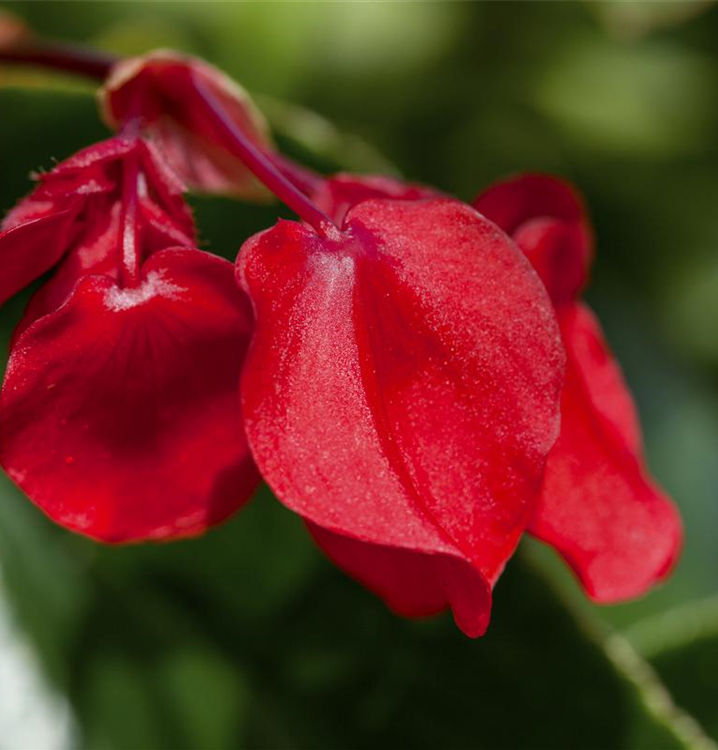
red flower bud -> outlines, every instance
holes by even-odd
[[[167,50],[158,50],[143,56],[123,59],[114,66],[100,93],[100,106],[103,117],[110,127],[117,128],[130,117],[140,117],[147,132],[159,146],[173,168],[190,188],[203,192],[232,194],[244,198],[267,198],[268,193],[241,161],[221,145],[201,106],[197,106],[196,93],[190,79],[194,77],[217,98],[227,115],[253,144],[268,150],[271,144],[267,123],[245,90],[229,77],[204,61]]]
[[[530,528],[535,535],[557,548],[576,572],[589,595],[599,602],[612,602],[639,595],[667,574],[680,552],[681,522],[674,506],[651,480],[642,455],[640,428],[631,396],[594,316],[576,298],[587,277],[591,248],[591,232],[582,202],[573,188],[557,179],[541,175],[524,175],[493,186],[475,201],[476,208],[512,235],[538,270],[554,302],[567,356],[566,378],[562,394],[560,436],[549,455],[541,499]]]
[[[563,353],[550,303],[539,280],[514,245],[496,227],[459,201],[443,199],[426,201],[367,201],[349,211],[342,232],[322,238],[306,226],[285,221],[247,241],[239,255],[238,276],[256,308],[256,330],[242,379],[243,412],[250,446],[261,472],[281,501],[304,517],[321,547],[343,568],[378,593],[396,611],[421,616],[451,605],[458,624],[468,635],[481,635],[488,622],[491,588],[534,513],[545,457],[557,434]]]

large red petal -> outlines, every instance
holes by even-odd
[[[555,305],[574,299],[587,281],[593,241],[591,228],[583,202],[578,192],[568,183],[554,176],[528,173],[496,183],[475,199],[474,207],[513,237],[527,256],[543,281]]]
[[[345,233],[337,240],[321,239],[305,226],[286,222],[247,241],[240,255],[239,276],[254,301],[258,325],[241,384],[248,439],[262,474],[285,504],[324,530],[381,547],[428,555],[441,567],[444,600],[449,600],[461,627],[475,636],[482,630],[488,613],[473,603],[473,623],[462,617],[483,582],[494,583],[533,513],[545,457],[556,436],[563,355],[553,313],[538,278],[508,238],[469,207],[453,200],[364,202],[348,213]],[[363,576],[341,551],[331,555],[371,586],[377,577],[370,571]],[[457,575],[474,581],[472,586],[459,585]],[[390,605],[402,609],[408,605],[390,600]],[[432,612],[439,598],[430,596]]]
[[[266,197],[266,191],[240,161],[217,143],[212,130],[199,114],[202,109],[195,106],[194,92],[190,84],[191,77],[196,76],[219,99],[228,115],[249,139],[262,148],[269,148],[271,144],[265,120],[244,89],[222,72],[203,61],[166,50],[158,50],[143,56],[122,60],[113,69],[101,92],[100,100],[103,117],[111,127],[118,127],[129,114],[141,115],[146,126],[173,167],[191,188],[206,192],[232,193],[244,197]]]
[[[672,503],[652,482],[643,464],[638,423],[630,394],[593,315],[581,304],[562,309],[559,318],[568,360],[562,403],[561,433],[548,458],[542,496],[530,529],[533,534],[556,547],[576,572],[590,596],[599,602],[613,602],[640,595],[668,573],[678,554],[682,535],[680,519]]]
[[[404,182],[398,179],[381,175],[357,175],[346,173],[340,173],[319,182],[318,187],[311,197],[314,203],[338,224],[342,224],[348,210],[361,202],[372,199],[386,198],[398,200],[414,200],[441,197],[439,191],[422,185]]]
[[[19,337],[12,352],[0,400],[0,461],[14,481],[57,523],[108,543],[194,535],[223,520],[246,500],[258,481],[243,433],[237,388],[252,321],[247,303],[234,284],[231,264],[197,250],[175,249],[158,252],[144,264],[142,282],[137,288],[121,289],[108,277],[88,276],[79,282],[70,298],[58,310],[39,319]]]

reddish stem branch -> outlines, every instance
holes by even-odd
[[[250,171],[282,201],[323,236],[339,231],[330,218],[317,208],[306,196],[314,192],[323,178],[312,171],[275,152],[264,153],[252,144],[230,119],[219,101],[200,81],[193,77],[192,84],[208,118],[230,151],[241,159]],[[121,58],[95,51],[54,43],[25,41],[15,46],[0,50],[0,63],[36,66],[80,75],[101,81],[105,79],[112,68]]]
[[[320,234],[324,236],[338,236],[339,230],[332,220],[312,203],[303,192],[276,167],[272,160],[253,144],[229,117],[220,102],[208,88],[195,76],[191,76],[190,81],[204,114],[228,150],[239,158],[250,171],[277,197]]]
[[[90,50],[78,49],[74,47],[43,42],[38,44],[31,42],[23,42],[15,46],[5,49],[0,49],[0,62],[4,63],[37,66],[76,74],[103,81],[119,58],[114,56]]]
[[[140,269],[141,263],[138,219],[139,187],[140,173],[139,154],[135,148],[126,158],[124,164],[122,195],[121,274],[120,282],[122,287],[136,287],[140,280]]]
[[[324,177],[320,174],[295,162],[289,158],[278,152],[274,151],[264,152],[277,169],[299,189],[306,195],[310,195],[315,192],[324,181]]]

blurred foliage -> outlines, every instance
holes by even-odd
[[[0,483],[0,567],[18,622],[35,645],[53,683],[71,698],[86,748],[328,748],[345,747],[628,748],[710,747],[685,708],[718,738],[718,619],[706,600],[718,591],[718,337],[715,322],[718,312],[718,9],[706,2],[651,3],[352,3],[64,2],[1,3],[42,33],[127,54],[168,45],[205,56],[256,93],[284,150],[321,169],[395,170],[468,199],[493,179],[516,170],[539,169],[564,174],[585,192],[594,217],[599,247],[589,296],[626,371],[643,417],[649,461],[657,477],[680,504],[687,530],[684,557],[669,583],[641,601],[608,609],[590,606],[556,556],[536,543],[528,543],[497,586],[494,622],[483,641],[465,640],[446,616],[417,624],[393,617],[376,599],[331,567],[313,547],[300,522],[264,491],[239,516],[202,539],[167,545],[103,548],[54,527],[4,479]],[[108,134],[100,123],[86,82],[0,67],[0,210],[7,209],[30,188],[27,175]],[[232,259],[245,237],[272,224],[280,209],[193,197],[203,247]],[[27,291],[1,311],[2,338],[6,342],[28,296]],[[672,703],[647,664],[609,626],[618,628],[654,667],[673,695]]]
[[[718,595],[672,609],[636,624],[628,632],[630,639],[651,659],[657,671],[680,703],[689,708],[713,736],[718,736],[718,713],[716,709],[715,677],[718,672]]]

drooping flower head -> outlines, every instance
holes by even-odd
[[[134,135],[114,138],[83,150],[40,178],[40,186],[7,217],[0,239],[0,256],[10,269],[2,287],[3,300],[55,265],[55,274],[32,298],[15,338],[0,399],[0,462],[26,494],[59,524],[104,541],[117,542],[194,535],[225,518],[246,500],[257,480],[237,411],[239,375],[251,327],[249,304],[234,287],[232,267],[228,262],[195,249],[192,218],[181,196],[183,187],[151,144]]]
[[[526,530],[554,545],[574,568],[590,595],[603,602],[639,594],[668,571],[677,554],[681,528],[673,506],[650,480],[642,460],[639,429],[632,401],[592,314],[577,300],[588,274],[593,241],[582,203],[569,185],[535,174],[498,184],[478,198],[474,208],[427,188],[382,176],[339,175],[325,180],[274,152],[263,119],[243,90],[204,62],[162,51],[99,67],[110,74],[100,93],[101,111],[119,136],[85,150],[40,178],[40,187],[8,216],[0,234],[0,256],[8,269],[0,285],[0,303],[50,268],[56,272],[33,298],[15,338],[0,402],[0,462],[38,505],[61,524],[106,542],[173,538],[199,533],[242,505],[258,480],[252,457],[280,500],[304,519],[313,537],[330,558],[404,615],[422,616],[450,607],[464,633],[480,636],[488,625],[493,587]],[[195,249],[194,229],[176,173],[194,189],[256,198],[271,191],[304,221],[283,222],[245,241],[236,266],[237,290],[229,263]]]
[[[448,199],[425,200],[367,200],[348,212],[337,234],[322,237],[309,227],[285,221],[247,241],[239,254],[238,279],[255,306],[256,328],[242,379],[243,414],[251,450],[262,474],[283,503],[303,516],[318,543],[335,562],[385,599],[389,606],[403,614],[426,615],[450,606],[461,629],[473,636],[483,633],[488,622],[491,588],[533,516],[545,458],[557,434],[563,354],[550,303],[537,276],[508,237],[464,203]]]
[[[650,478],[642,455],[640,427],[631,396],[594,316],[577,298],[587,281],[589,265],[593,255],[593,235],[582,200],[576,190],[562,180],[544,175],[526,175],[494,185],[474,202],[479,211],[511,235],[541,277],[553,304],[568,359],[561,408],[562,427],[559,439],[550,452],[540,500],[528,531],[554,546],[572,566],[590,596],[600,602],[613,602],[640,595],[667,574],[679,553],[682,527],[674,506]],[[416,187],[375,177],[342,175],[328,179],[315,195],[329,214],[340,220],[351,206],[383,196],[397,200],[414,200]]]

